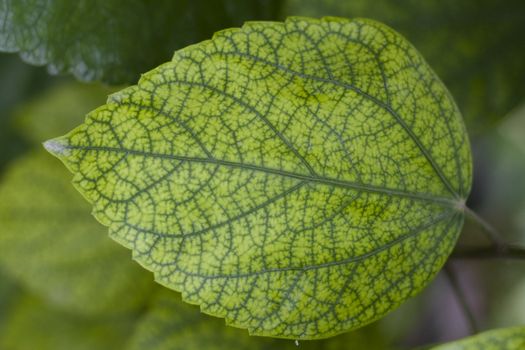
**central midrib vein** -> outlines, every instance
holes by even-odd
[[[137,150],[125,149],[116,147],[64,145],[64,149],[90,151],[101,151],[121,153],[146,157],[168,159],[187,162],[205,163],[228,167],[256,171],[286,177],[292,178],[308,182],[369,192],[378,193],[421,200],[435,203],[453,208],[457,207],[457,201],[453,198],[439,197],[424,193],[411,193],[402,190],[352,182],[350,181],[296,173],[280,169],[269,168],[256,165],[235,162],[213,158],[204,158],[183,156],[159,153],[147,152]]]

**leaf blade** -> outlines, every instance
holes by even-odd
[[[282,23],[251,22],[240,29],[219,32],[212,40],[177,51],[172,61],[144,75],[138,85],[112,95],[106,104],[88,115],[86,122],[66,136],[47,142],[48,150],[60,158],[74,174],[74,183],[94,206],[94,215],[109,228],[112,237],[133,250],[135,260],[156,273],[156,281],[183,293],[184,300],[200,305],[204,312],[225,318],[228,323],[248,330],[253,334],[298,339],[323,338],[365,325],[387,313],[423,287],[441,267],[452,248],[463,221],[461,203],[469,192],[471,179],[470,150],[461,117],[448,93],[412,46],[392,30],[373,21],[361,20],[292,18]]]

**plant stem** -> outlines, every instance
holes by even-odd
[[[490,258],[495,259],[514,259],[525,260],[525,247],[508,244],[501,238],[501,234],[491,225],[471,209],[465,206],[464,205],[465,214],[482,228],[484,232],[493,244],[491,247],[485,247],[461,249],[457,249],[452,253],[452,257],[462,259],[467,259],[471,258],[478,259]]]
[[[450,263],[446,263],[444,270],[456,297],[457,300],[462,310],[471,333],[474,334],[479,332],[479,328],[476,320],[467,301],[465,294],[463,292],[456,275]]]
[[[475,248],[461,249],[456,249],[452,254],[452,258],[461,259],[500,259],[521,260],[525,260],[525,248],[517,246],[509,245],[505,245],[504,248],[486,247]]]
[[[475,212],[471,209],[465,205],[464,209],[466,215],[480,226],[494,245],[495,245],[497,249],[504,249],[506,246],[506,244],[501,237],[500,233],[491,225]]]

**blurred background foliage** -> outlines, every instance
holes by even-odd
[[[100,80],[114,84],[134,82],[140,74],[168,60],[171,56],[174,50],[208,38],[210,34],[226,27],[238,26],[247,20],[258,20],[275,18],[279,14],[280,0],[159,0],[155,1],[137,0],[0,0],[0,10],[2,20],[0,28],[0,50],[8,52],[19,52],[22,59],[27,63],[47,66],[48,71],[55,73],[71,73],[78,79],[84,81],[95,81]]]
[[[89,214],[89,207],[70,184],[70,176],[57,160],[45,154],[39,144],[46,139],[64,133],[79,124],[85,114],[104,102],[108,94],[122,87],[77,82],[71,75],[49,75],[45,68],[28,65],[16,54],[0,54],[0,349],[231,349],[296,349],[294,342],[249,337],[245,331],[223,326],[223,321],[199,313],[195,307],[180,302],[180,296],[154,283],[151,275],[132,262],[130,253],[110,240],[105,231]],[[131,68],[127,67],[105,81],[114,83],[133,82],[140,73],[169,58],[172,50],[208,37],[217,29],[241,24],[243,20],[259,18],[278,20],[290,15],[366,17],[385,22],[406,36],[422,53],[450,89],[465,117],[473,148],[475,161],[475,181],[469,205],[501,232],[505,241],[525,245],[525,69],[525,2],[518,0],[433,0],[427,1],[405,0],[331,0],[243,1],[225,0],[210,6],[206,0],[184,5],[196,11],[179,13],[187,20],[183,31],[172,23],[161,28],[166,46],[143,61],[139,54]],[[360,330],[322,341],[300,343],[300,349],[404,349],[461,338],[472,332],[465,310],[458,298],[458,287],[462,291],[479,328],[487,329],[525,324],[525,262],[516,260],[451,258],[447,267],[455,276],[459,286],[454,287],[445,273],[441,273],[425,291],[382,320]],[[474,223],[467,222],[458,247],[485,246],[489,243]],[[155,48],[138,37],[133,39],[134,48]],[[101,72],[80,77],[86,81],[107,76]],[[214,14],[218,12],[231,14],[219,21]],[[0,0],[0,10],[4,11],[8,0]],[[152,20],[148,13],[142,13],[139,19]],[[53,59],[60,55],[60,49],[54,49]],[[61,1],[46,1],[55,5]]]

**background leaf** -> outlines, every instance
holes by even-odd
[[[525,327],[512,327],[514,328],[509,328],[487,331],[471,337],[457,341],[431,348],[433,350],[514,350],[523,349],[525,346]]]
[[[272,18],[278,15],[280,0],[257,0],[248,2],[241,0],[161,0],[157,1],[137,0],[0,0],[0,50],[11,52],[19,52],[25,62],[37,65],[47,65],[50,73],[66,72],[71,73],[78,79],[86,81],[101,80],[111,83],[135,82],[140,73],[168,60],[176,49],[209,37],[215,31],[222,28],[241,24],[244,20]]]
[[[89,215],[89,207],[70,185],[67,174],[57,163],[39,151],[28,155],[12,163],[0,186],[0,219],[2,223],[0,231],[0,262],[7,271],[35,292],[56,304],[71,311],[86,314],[106,314],[128,312],[141,307],[151,287],[151,276],[137,265],[131,262],[129,253],[109,239],[103,227]]]
[[[11,123],[15,107],[26,99],[30,98],[37,92],[44,89],[48,86],[54,84],[57,79],[50,79],[44,70],[40,68],[28,66],[21,62],[15,55],[0,54],[0,75],[2,78],[0,81],[0,176],[2,171],[7,163],[25,150],[27,146],[23,139],[12,126]]]
[[[505,241],[518,246],[525,246],[525,223],[523,219],[525,211],[525,183],[522,178],[525,171],[525,141],[523,137],[525,129],[525,105],[509,115],[502,123],[484,138],[480,140],[478,150],[478,186],[484,190],[479,193],[480,199],[477,210],[485,219],[498,228]],[[503,328],[521,324],[525,324],[525,303],[525,264],[514,260],[485,260],[481,258],[479,262],[469,264],[478,268],[478,279],[482,281],[482,285],[474,285],[475,295],[484,297],[484,304],[483,312],[479,316],[489,328]],[[471,243],[479,245],[479,237],[473,236]]]
[[[297,348],[307,350],[368,349],[368,350],[393,349],[386,345],[384,339],[374,326],[326,340],[316,341],[301,341],[298,346],[294,341],[254,337],[250,336],[241,330],[230,327],[224,327],[223,321],[200,314],[198,308],[183,303],[177,293],[164,289],[157,296],[148,312],[139,323],[129,345],[130,350],[146,349],[151,350],[175,350],[179,349],[188,350],[198,349],[215,350],[227,350],[231,349],[246,350],[296,350]]]
[[[7,316],[7,320],[4,327],[0,327],[0,348],[12,350],[31,350],[35,349],[44,350],[106,350],[122,349],[126,341],[128,335],[132,330],[132,323],[122,319],[99,320],[93,321],[55,310],[39,300],[30,296],[24,296],[15,303]]]
[[[71,187],[67,172],[55,161],[46,156],[39,146],[38,151],[33,151],[13,162],[8,168],[0,184],[0,264],[13,276],[34,292],[71,312],[86,314],[109,314],[133,311],[143,306],[152,286],[150,274],[131,262],[130,254],[109,239],[104,228],[89,213],[89,207],[78,193]],[[28,139],[38,144],[45,138],[62,131],[79,121],[84,113],[104,99],[108,92],[107,88],[74,84],[66,84],[57,87],[19,111],[16,117],[19,129],[26,133]]]
[[[12,121],[12,128],[16,129],[31,145],[39,145],[46,140],[75,126],[82,120],[84,115],[106,101],[108,95],[116,91],[116,88],[111,88],[98,84],[83,84],[72,82],[57,84],[51,88],[44,91],[35,98],[30,100],[14,111]]]
[[[0,334],[5,326],[8,313],[18,297],[20,291],[18,287],[12,279],[8,277],[6,273],[0,268],[0,324]]]
[[[421,290],[432,279],[450,253],[463,222],[462,204],[469,192],[471,179],[470,149],[462,121],[451,97],[415,49],[395,32],[376,22],[361,20],[291,18],[285,23],[250,22],[241,29],[221,31],[213,39],[177,52],[171,61],[144,75],[138,85],[111,96],[107,104],[91,113],[84,124],[64,137],[46,143],[47,149],[62,159],[73,172],[75,186],[94,204],[94,215],[109,228],[111,236],[134,251],[134,258],[153,272],[160,283],[183,293],[184,300],[200,305],[204,312],[225,318],[229,324],[249,329],[252,334],[298,339],[323,338],[356,328],[378,319]]]
[[[525,63],[525,42],[518,33],[525,33],[525,2],[518,0],[503,1],[495,0],[428,0],[424,1],[412,0],[354,0],[350,1],[328,0],[288,0],[286,12],[289,15],[363,17],[373,18],[389,24],[408,38],[429,62],[451,91],[467,121],[469,132],[474,133],[500,119],[525,99]]]

